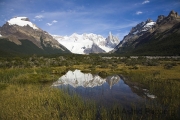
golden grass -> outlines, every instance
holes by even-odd
[[[10,85],[4,90],[0,91],[0,96],[1,94],[0,101],[1,105],[0,106],[1,111],[0,114],[0,118],[3,119],[13,120],[18,119],[16,120],[25,119],[30,119],[28,120],[37,119],[43,120],[56,119],[76,119],[84,117],[89,119],[93,119],[96,111],[95,106],[95,105],[91,103],[84,105],[82,100],[77,96],[69,96],[68,94],[61,92],[61,91],[54,88],[53,89],[48,87],[42,86],[30,85],[20,86],[14,85]]]

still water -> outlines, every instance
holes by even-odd
[[[153,95],[149,93],[147,89],[141,88],[132,84],[131,82],[131,84],[118,75],[115,75],[109,76],[105,78],[101,78],[100,76],[91,74],[92,73],[83,73],[79,70],[74,70],[76,71],[69,71],[64,75],[57,80],[59,81],[54,82],[52,86],[57,87],[64,90],[68,90],[70,94],[75,93],[81,96],[85,99],[88,99],[93,100],[100,104],[105,105],[119,105],[127,108],[132,106],[133,105],[137,106],[141,106],[148,103],[150,101],[156,100],[156,96]]]

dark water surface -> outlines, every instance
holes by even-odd
[[[98,104],[107,106],[110,105],[110,106],[115,105],[119,105],[126,108],[129,108],[133,106],[141,107],[146,104],[150,102],[155,101],[156,97],[156,96],[149,94],[147,89],[144,89],[137,86],[131,84],[128,85],[123,79],[123,78],[118,75],[109,76],[105,78],[101,78],[100,76],[91,74],[92,73],[83,73],[79,70],[74,70],[76,71],[68,71],[64,76],[60,77],[58,81],[54,82],[52,86],[57,87],[64,90],[68,90],[70,94],[75,93],[76,93],[81,96],[85,99],[95,100]]]

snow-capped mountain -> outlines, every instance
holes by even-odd
[[[48,52],[51,48],[51,51],[57,50],[57,51],[59,50],[63,52],[64,51],[68,51],[67,49],[51,36],[48,32],[44,31],[31,22],[27,17],[14,17],[6,22],[1,28],[0,26],[0,32],[1,36],[3,36],[7,40],[16,44],[17,45],[22,45],[22,47],[25,40],[31,42],[30,44],[32,43],[37,47],[43,50],[40,51],[43,51],[49,49],[49,50],[45,52]]]
[[[120,77],[118,75],[110,76],[104,79],[97,75],[93,75],[90,73],[83,73],[79,70],[74,70],[76,71],[69,71],[64,75],[61,77],[60,77],[58,81],[54,82],[52,86],[66,85],[70,85],[74,87],[75,88],[81,86],[85,88],[87,87],[91,87],[91,88],[93,87],[100,86],[105,83],[107,82],[110,86],[110,88],[120,80]]]
[[[133,42],[135,41],[133,40],[135,40],[141,36],[145,34],[143,33],[145,33],[153,28],[153,26],[157,25],[155,24],[157,23],[150,19],[147,20],[138,24],[134,27],[132,28],[128,35],[125,36],[123,40],[122,40],[118,46],[120,47],[125,46],[127,46]]]
[[[151,29],[156,23],[157,22],[155,22],[150,19],[149,18],[146,22],[142,22],[138,24],[134,27],[131,29],[130,34],[140,34],[144,32],[145,31],[147,31]]]
[[[84,33],[85,34],[80,35],[76,33],[75,33],[70,36],[65,36],[53,35],[53,36],[57,41],[63,45],[69,50],[73,53],[80,54],[98,53],[103,53],[108,52],[114,49],[115,46],[120,42],[118,38],[113,36],[111,33],[109,34],[108,38],[104,38],[103,36],[94,34],[92,33],[88,34]]]
[[[142,22],[138,24],[134,27],[131,30],[128,35],[126,35],[122,41],[118,44],[112,52],[121,53],[119,54],[144,55],[170,55],[179,55],[179,47],[175,47],[178,46],[179,46],[179,41],[180,21],[180,17],[177,12],[176,12],[172,10],[169,14],[168,16],[160,15],[158,17],[155,23],[154,21],[153,21],[149,19],[145,22]]]

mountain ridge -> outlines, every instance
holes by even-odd
[[[0,28],[0,39],[1,45],[0,52],[4,54],[9,51],[20,54],[21,52],[25,54],[29,53],[33,54],[33,52],[29,52],[30,50],[34,51],[34,54],[39,53],[47,54],[62,53],[69,53],[71,52],[77,54],[103,53],[116,53],[120,55],[180,55],[180,41],[177,39],[180,38],[180,17],[177,12],[171,11],[167,16],[161,15],[158,16],[156,21],[149,19],[138,24],[131,29],[128,35],[124,36],[123,40],[121,41],[116,37],[110,33],[108,37],[104,38],[103,36],[90,33],[85,33],[81,35],[75,33],[70,36],[66,36],[52,35],[38,27],[34,24],[26,17],[16,17],[9,20]],[[25,44],[29,49],[23,50]],[[13,50],[10,46],[8,49],[8,45],[13,46]],[[31,48],[26,45],[32,46]],[[37,52],[33,50],[39,51]]]
[[[180,17],[177,12],[173,11],[171,11],[168,16],[160,15],[158,17],[155,24],[148,28],[150,29],[144,32],[141,32],[141,34],[132,35],[131,33],[133,29],[133,27],[129,34],[125,36],[123,40],[118,44],[112,52],[114,52],[123,55],[179,55],[179,48],[174,46],[180,46],[180,42],[179,42],[178,38],[180,34],[180,25],[179,27],[180,21]]]
[[[73,35],[67,36],[52,35],[57,41],[65,46],[69,50],[73,53],[77,54],[81,54],[98,53],[104,53],[108,52],[113,49],[114,49],[115,46],[120,42],[118,38],[115,37],[110,33],[108,37],[106,38],[103,37],[103,36],[91,33],[85,33],[80,35],[76,33],[71,34]]]

